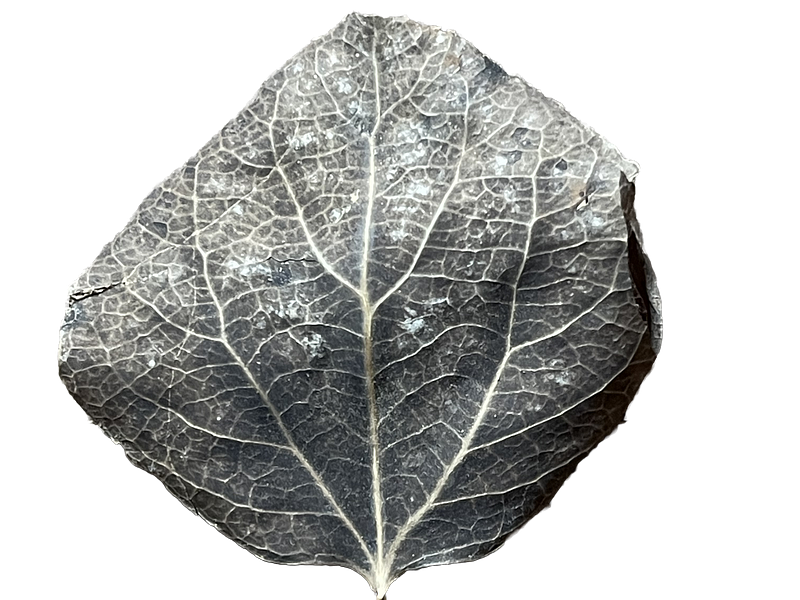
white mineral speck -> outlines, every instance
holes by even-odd
[[[566,385],[570,384],[573,377],[571,373],[567,372],[562,372],[555,376],[555,381],[560,385]]]
[[[313,358],[324,356],[324,351],[323,347],[324,337],[317,333],[313,333],[309,336],[304,336],[300,342]]]
[[[393,242],[399,242],[406,238],[408,234],[402,226],[400,228],[390,231],[389,236]]]
[[[424,317],[409,317],[404,320],[400,323],[400,327],[409,333],[414,335],[421,331],[425,327]]]

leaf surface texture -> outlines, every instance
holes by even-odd
[[[651,366],[661,340],[660,300],[632,207],[635,166],[598,135],[520,79],[512,77],[456,34],[410,21],[353,15],[299,53],[261,86],[255,98],[193,157],[150,193],[128,224],[74,285],[61,335],[60,372],[66,386],[95,423],[123,447],[131,462],[158,477],[177,498],[247,550],[274,563],[341,564],[360,572],[380,596],[404,570],[483,557],[547,504],[580,460],[622,421],[628,404]]]

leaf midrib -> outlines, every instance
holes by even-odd
[[[386,569],[384,562],[384,529],[381,484],[379,429],[379,414],[375,389],[372,334],[372,327],[375,307],[371,305],[368,285],[369,257],[371,246],[371,234],[376,188],[375,148],[376,134],[381,122],[380,82],[376,47],[377,41],[377,32],[373,30],[372,52],[371,56],[375,102],[375,121],[368,137],[369,159],[369,172],[366,215],[364,221],[364,235],[360,282],[360,296],[363,314],[364,365],[370,428],[370,456],[372,479],[372,500],[376,532],[376,557],[373,563],[375,570],[374,580],[385,577]]]

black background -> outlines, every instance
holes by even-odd
[[[258,19],[195,13],[192,21],[137,15],[134,28],[78,26],[57,38],[50,68],[57,88],[44,119],[71,124],[59,150],[59,169],[68,173],[67,185],[59,185],[58,229],[63,240],[48,272],[62,288],[118,229],[152,185],[177,166],[244,104],[261,79],[311,36],[334,24],[343,9],[292,14],[270,13]],[[48,394],[46,432],[52,454],[50,481],[42,523],[41,566],[67,586],[105,586],[108,579],[130,594],[184,595],[259,592],[293,593],[300,597],[369,598],[364,582],[351,573],[337,569],[289,569],[260,564],[176,504],[153,478],[129,466],[118,450],[90,426],[54,378]],[[546,511],[498,553],[476,565],[416,572],[403,577],[391,600],[469,596],[482,589],[519,598],[545,593],[580,594],[620,590],[648,595],[667,583],[678,560],[670,551],[679,541],[673,524],[680,465],[674,464],[673,398],[667,394],[668,365],[661,363],[643,388],[621,429],[587,459]],[[459,28],[513,72],[521,72],[545,91],[565,100],[571,110],[602,130],[630,154],[653,164],[639,181],[639,214],[659,272],[665,263],[666,226],[657,207],[669,201],[647,190],[659,188],[658,151],[650,125],[659,102],[647,44],[624,22],[605,35],[565,26],[541,27],[537,15],[490,14],[424,8],[411,14],[421,19]],[[61,309],[57,290],[52,302],[54,330]]]

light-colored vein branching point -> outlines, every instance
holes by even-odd
[[[64,383],[92,420],[123,446],[129,460],[159,478],[179,500],[241,546],[265,560],[283,563],[344,565],[362,574],[380,598],[404,570],[484,557],[548,503],[579,461],[616,427],[655,357],[661,337],[660,301],[633,210],[635,166],[606,141],[517,77],[510,76],[457,34],[402,18],[385,19],[354,14],[300,53],[264,83],[253,100],[201,150],[148,195],[132,219],[74,285],[61,335],[60,370]]]

